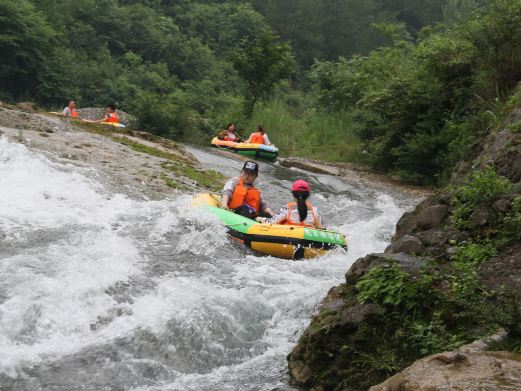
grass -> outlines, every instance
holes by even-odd
[[[225,178],[222,174],[212,170],[202,170],[186,164],[173,164],[169,162],[162,163],[162,168],[167,171],[176,174],[176,175],[185,177],[197,183],[201,186],[208,188],[213,191],[217,191],[223,188]]]
[[[125,137],[121,137],[111,136],[111,139],[116,142],[123,144],[129,147],[134,151],[144,153],[153,156],[166,159],[175,161],[184,160],[183,158],[175,154],[152,147],[143,144]]]
[[[181,184],[177,182],[170,177],[166,174],[162,174],[161,178],[162,178],[165,184],[169,187],[178,190],[182,190],[186,188]]]
[[[245,137],[249,136],[249,131],[254,129],[258,124],[263,124],[267,130],[271,142],[278,146],[281,156],[298,156],[333,162],[349,162],[361,164],[365,164],[363,148],[355,133],[354,122],[350,113],[330,113],[320,112],[314,109],[308,110],[304,109],[290,110],[284,102],[274,101],[268,104],[260,105],[255,112],[252,119],[246,122],[248,131],[243,131]]]
[[[161,177],[168,187],[180,190],[187,189],[184,185],[176,181],[167,174],[172,173],[178,176],[184,177],[194,182],[200,186],[215,191],[220,190],[224,184],[226,178],[221,174],[212,170],[206,170],[196,167],[197,161],[189,157],[181,155],[182,150],[178,144],[171,140],[164,139],[158,136],[143,132],[137,132],[132,130],[117,128],[113,129],[99,124],[86,123],[81,121],[74,121],[75,125],[79,126],[86,131],[106,136],[115,142],[123,144],[135,151],[167,160],[161,166],[165,172]],[[140,138],[144,140],[156,143],[165,148],[173,149],[180,153],[173,153],[141,143],[124,136],[119,136],[122,134]]]

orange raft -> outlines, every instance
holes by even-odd
[[[212,145],[216,147],[228,149],[242,155],[254,158],[260,158],[270,160],[275,160],[278,155],[278,150],[275,146],[271,145],[248,143],[239,143],[237,142],[220,140],[216,137],[214,137],[211,142]]]

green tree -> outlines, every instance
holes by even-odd
[[[295,62],[288,43],[279,43],[275,34],[268,30],[263,30],[256,38],[251,41],[244,41],[242,46],[233,60],[234,66],[241,78],[245,81],[247,86],[244,93],[245,105],[245,114],[249,119],[252,115],[255,105],[260,99],[269,95],[272,91],[277,82],[289,77],[293,73]]]
[[[470,15],[478,6],[482,1],[480,0],[447,0],[446,4],[443,7],[443,21],[447,23],[453,23],[460,22],[468,18]]]
[[[40,73],[45,65],[53,41],[57,34],[46,21],[44,16],[39,12],[26,0],[2,0],[0,6],[0,91],[7,92],[16,98],[29,92],[37,82]]]

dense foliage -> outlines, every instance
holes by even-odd
[[[495,119],[499,116],[502,102],[508,97],[521,79],[521,47],[518,40],[521,35],[521,1],[491,0],[475,10],[464,22],[438,25],[422,30],[418,42],[413,41],[403,26],[379,26],[393,39],[393,45],[372,51],[367,57],[356,56],[336,62],[319,62],[314,65],[312,76],[318,91],[319,102],[325,110],[355,112],[356,133],[363,143],[371,165],[396,173],[409,180],[421,183],[439,183],[461,158],[465,157],[486,131],[495,124]]]
[[[138,117],[137,127],[171,137],[204,143],[227,122],[236,121],[244,133],[262,122],[283,154],[298,154],[330,160],[363,162],[412,182],[427,184],[442,184],[457,161],[469,154],[485,133],[496,125],[502,109],[521,78],[521,0],[349,0],[345,1],[199,0],[170,1],[92,0],[0,0],[0,100],[35,100],[47,107],[58,107],[75,98],[81,107],[114,103]]]
[[[293,64],[292,47],[277,38],[277,32],[293,43],[298,54],[299,68],[304,71],[315,59],[330,59],[375,48],[386,39],[370,26],[371,22],[406,20],[414,31],[441,16],[441,0],[436,1],[434,16],[426,18],[427,8],[404,0],[398,5],[384,0],[338,2],[261,2],[242,0],[215,1],[207,0],[168,1],[80,0],[72,2],[64,0],[2,0],[0,6],[0,101],[35,100],[47,107],[59,107],[74,98],[81,107],[114,103],[138,116],[138,127],[168,136],[194,138],[214,132],[224,123],[243,118],[243,109],[248,117],[258,101],[269,96],[276,83],[292,74]],[[305,73],[300,71],[298,78],[303,80]]]

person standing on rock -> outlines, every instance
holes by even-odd
[[[78,110],[76,108],[76,103],[74,100],[70,100],[72,101],[69,101],[68,106],[63,109],[62,114],[65,116],[73,118],[78,118],[79,116]]]
[[[221,207],[228,210],[231,210],[235,213],[252,219],[258,216],[267,216],[271,217],[272,212],[261,196],[260,190],[255,187],[254,183],[257,178],[259,167],[257,163],[253,161],[246,161],[239,177],[231,178],[225,185],[221,193],[222,195]]]

